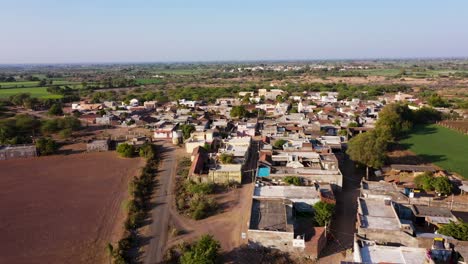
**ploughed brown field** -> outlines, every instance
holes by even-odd
[[[123,203],[128,196],[128,182],[131,177],[138,175],[140,168],[144,166],[144,160],[139,158],[127,159],[119,158],[115,152],[104,152],[100,153],[89,153],[0,161],[0,263],[108,263],[106,244],[111,241],[116,242],[123,231],[124,212]]]

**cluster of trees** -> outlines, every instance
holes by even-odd
[[[357,135],[348,142],[348,148],[347,153],[352,160],[364,165],[367,167],[378,168],[382,167],[386,158],[386,153],[388,146],[402,136],[408,133],[414,124],[420,124],[434,122],[441,119],[441,114],[434,109],[425,107],[415,111],[410,110],[407,105],[399,104],[389,104],[383,108],[379,114],[379,118],[377,122],[374,130]]]
[[[8,76],[0,75],[0,82],[14,82],[16,81],[15,77],[11,76]]]
[[[425,173],[415,177],[414,182],[418,188],[424,189],[426,191],[432,191],[434,190],[439,193],[448,195],[452,193],[453,187],[448,178],[446,177],[434,177],[432,173]]]
[[[150,207],[149,201],[153,190],[158,162],[157,151],[154,145],[147,144],[144,151],[148,161],[143,169],[140,177],[134,177],[129,185],[129,192],[131,197],[127,205],[127,216],[124,225],[126,231],[122,239],[118,243],[116,249],[109,243],[108,248],[109,252],[116,264],[123,264],[132,262],[132,258],[134,256],[131,252],[132,248],[136,247],[138,242],[137,237],[137,229],[141,227]]]
[[[197,220],[205,218],[214,212],[218,207],[217,203],[213,199],[208,197],[209,194],[213,194],[215,191],[215,185],[212,183],[196,183],[190,180],[186,180],[177,190],[177,209],[182,212],[188,215],[193,219]]]
[[[40,135],[48,135],[59,132],[62,137],[66,138],[70,136],[72,132],[81,128],[81,124],[79,120],[74,117],[68,116],[64,118],[59,118],[42,121],[30,115],[22,114],[11,118],[0,120],[0,144],[9,144],[13,145],[18,144],[25,144],[32,143],[34,138]],[[40,138],[36,141],[36,145],[41,155],[48,155],[53,153],[57,150],[58,146],[51,138]]]
[[[40,120],[30,115],[25,114],[21,114],[11,118],[0,120],[0,144],[12,144],[10,145],[19,144],[25,144],[32,143],[33,138],[40,133],[41,124]]]
[[[55,133],[59,133],[59,135],[63,138],[67,138],[71,136],[72,132],[81,129],[81,123],[76,117],[72,116],[67,116],[63,118],[59,118],[44,120],[42,123],[41,128],[41,132],[46,135],[49,135]]]

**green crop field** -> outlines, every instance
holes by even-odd
[[[445,169],[459,174],[468,180],[468,136],[447,128],[435,125],[420,125],[414,127],[410,135],[400,142],[400,143],[424,159]]]
[[[141,85],[154,84],[159,84],[164,82],[164,80],[162,79],[138,79],[136,80],[137,84]]]
[[[12,95],[20,93],[27,93],[31,94],[32,97],[43,98],[49,98],[54,99],[63,97],[61,95],[51,94],[46,91],[47,87],[30,87],[28,88],[18,88],[4,89],[0,89],[0,98],[7,98]]]

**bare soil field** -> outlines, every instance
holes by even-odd
[[[467,134],[468,132],[468,120],[444,120],[444,121],[437,123],[440,125],[453,130],[459,131],[459,132]]]
[[[107,263],[108,259],[105,245],[109,242],[115,242],[122,236],[124,215],[123,202],[128,195],[127,188],[129,179],[139,174],[139,169],[144,166],[144,160],[139,158],[127,159],[119,158],[115,152],[103,152],[101,153],[89,153],[0,161],[0,207],[3,211],[0,215],[0,246],[1,250],[0,263]]]

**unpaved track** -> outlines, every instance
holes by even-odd
[[[158,186],[155,191],[155,194],[152,201],[156,206],[150,211],[152,222],[148,229],[149,243],[144,249],[144,264],[150,264],[159,263],[163,260],[164,250],[168,236],[170,209],[171,203],[174,198],[173,189],[173,184],[175,176],[177,162],[174,147],[168,143],[161,143],[163,151],[162,161],[159,167],[157,179]]]

